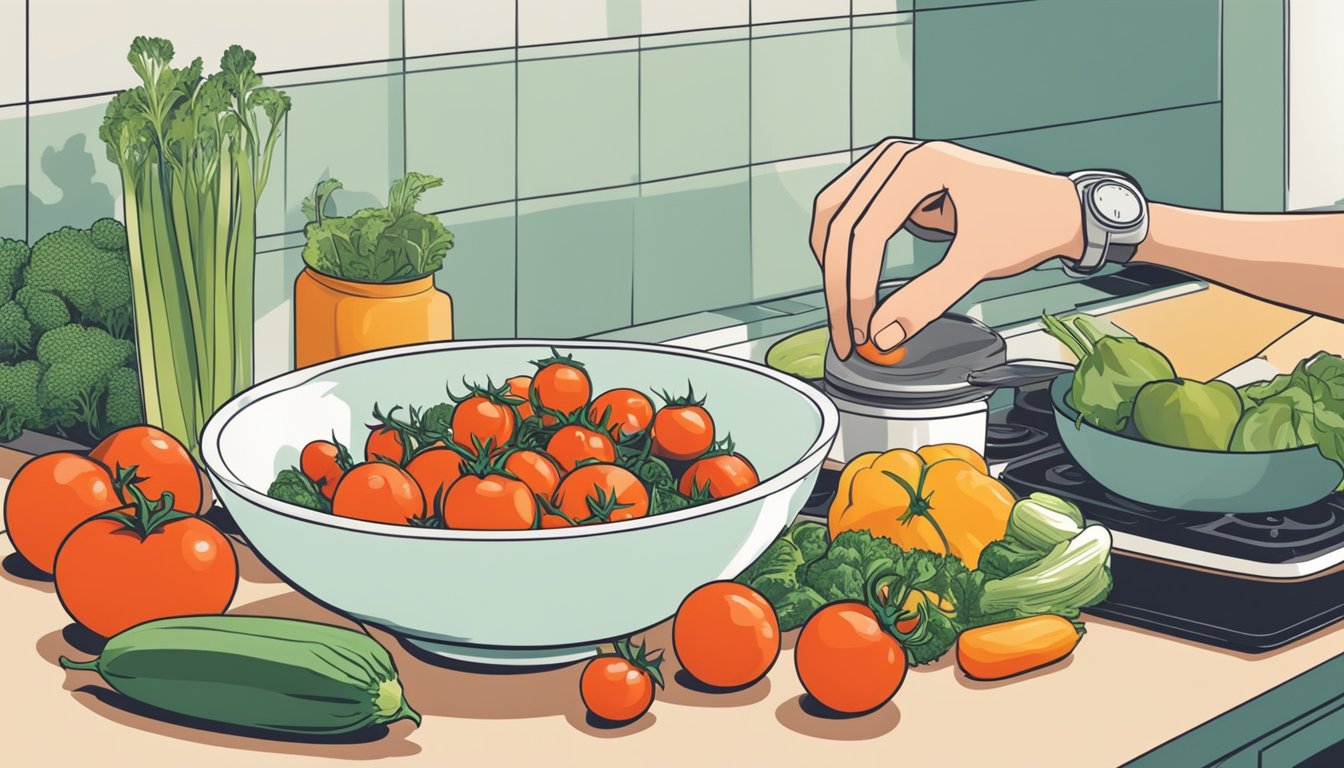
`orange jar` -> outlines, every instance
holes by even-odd
[[[432,275],[406,282],[386,284],[366,283],[334,278],[305,267],[295,282],[294,303],[295,338],[295,365],[301,367],[360,352],[425,342],[451,340],[453,331],[451,297],[435,287]]]

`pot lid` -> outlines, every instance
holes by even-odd
[[[1006,344],[998,333],[975,319],[961,315],[946,314],[933,321],[903,345],[905,356],[895,365],[877,365],[853,353],[848,360],[840,361],[831,345],[827,345],[823,379],[829,394],[862,403],[913,406],[952,405],[986,398],[992,390],[970,385],[971,373],[1005,364],[1007,360]]]

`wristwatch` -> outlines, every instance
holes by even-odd
[[[1073,173],[1069,177],[1074,183],[1079,196],[1083,226],[1084,250],[1078,261],[1064,260],[1065,271],[1079,277],[1095,274],[1106,263],[1126,263],[1146,237],[1148,229],[1148,210],[1146,201],[1137,181],[1123,174],[1111,171],[1090,170]]]

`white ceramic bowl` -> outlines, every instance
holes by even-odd
[[[670,617],[688,593],[705,582],[737,576],[792,521],[808,497],[837,429],[837,410],[823,394],[802,381],[748,362],[679,348],[627,343],[553,342],[586,365],[596,392],[619,386],[681,390],[689,379],[705,395],[719,435],[729,434],[762,476],[759,486],[737,496],[658,516],[586,527],[508,532],[422,529],[339,518],[271,499],[264,492],[278,471],[297,464],[302,446],[333,434],[359,451],[373,405],[430,405],[445,400],[445,381],[461,389],[461,379],[497,382],[532,370],[529,361],[548,357],[552,341],[439,342],[368,353],[295,371],[254,386],[222,407],[209,421],[202,436],[202,456],[218,497],[259,556],[296,589],[346,616],[384,628],[430,654],[485,663],[529,665],[570,661],[591,655],[596,643],[642,631]]]

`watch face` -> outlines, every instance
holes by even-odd
[[[1105,223],[1118,227],[1128,227],[1138,222],[1142,214],[1142,204],[1138,197],[1126,186],[1108,181],[1104,181],[1094,185],[1091,190],[1090,201],[1093,210]]]

